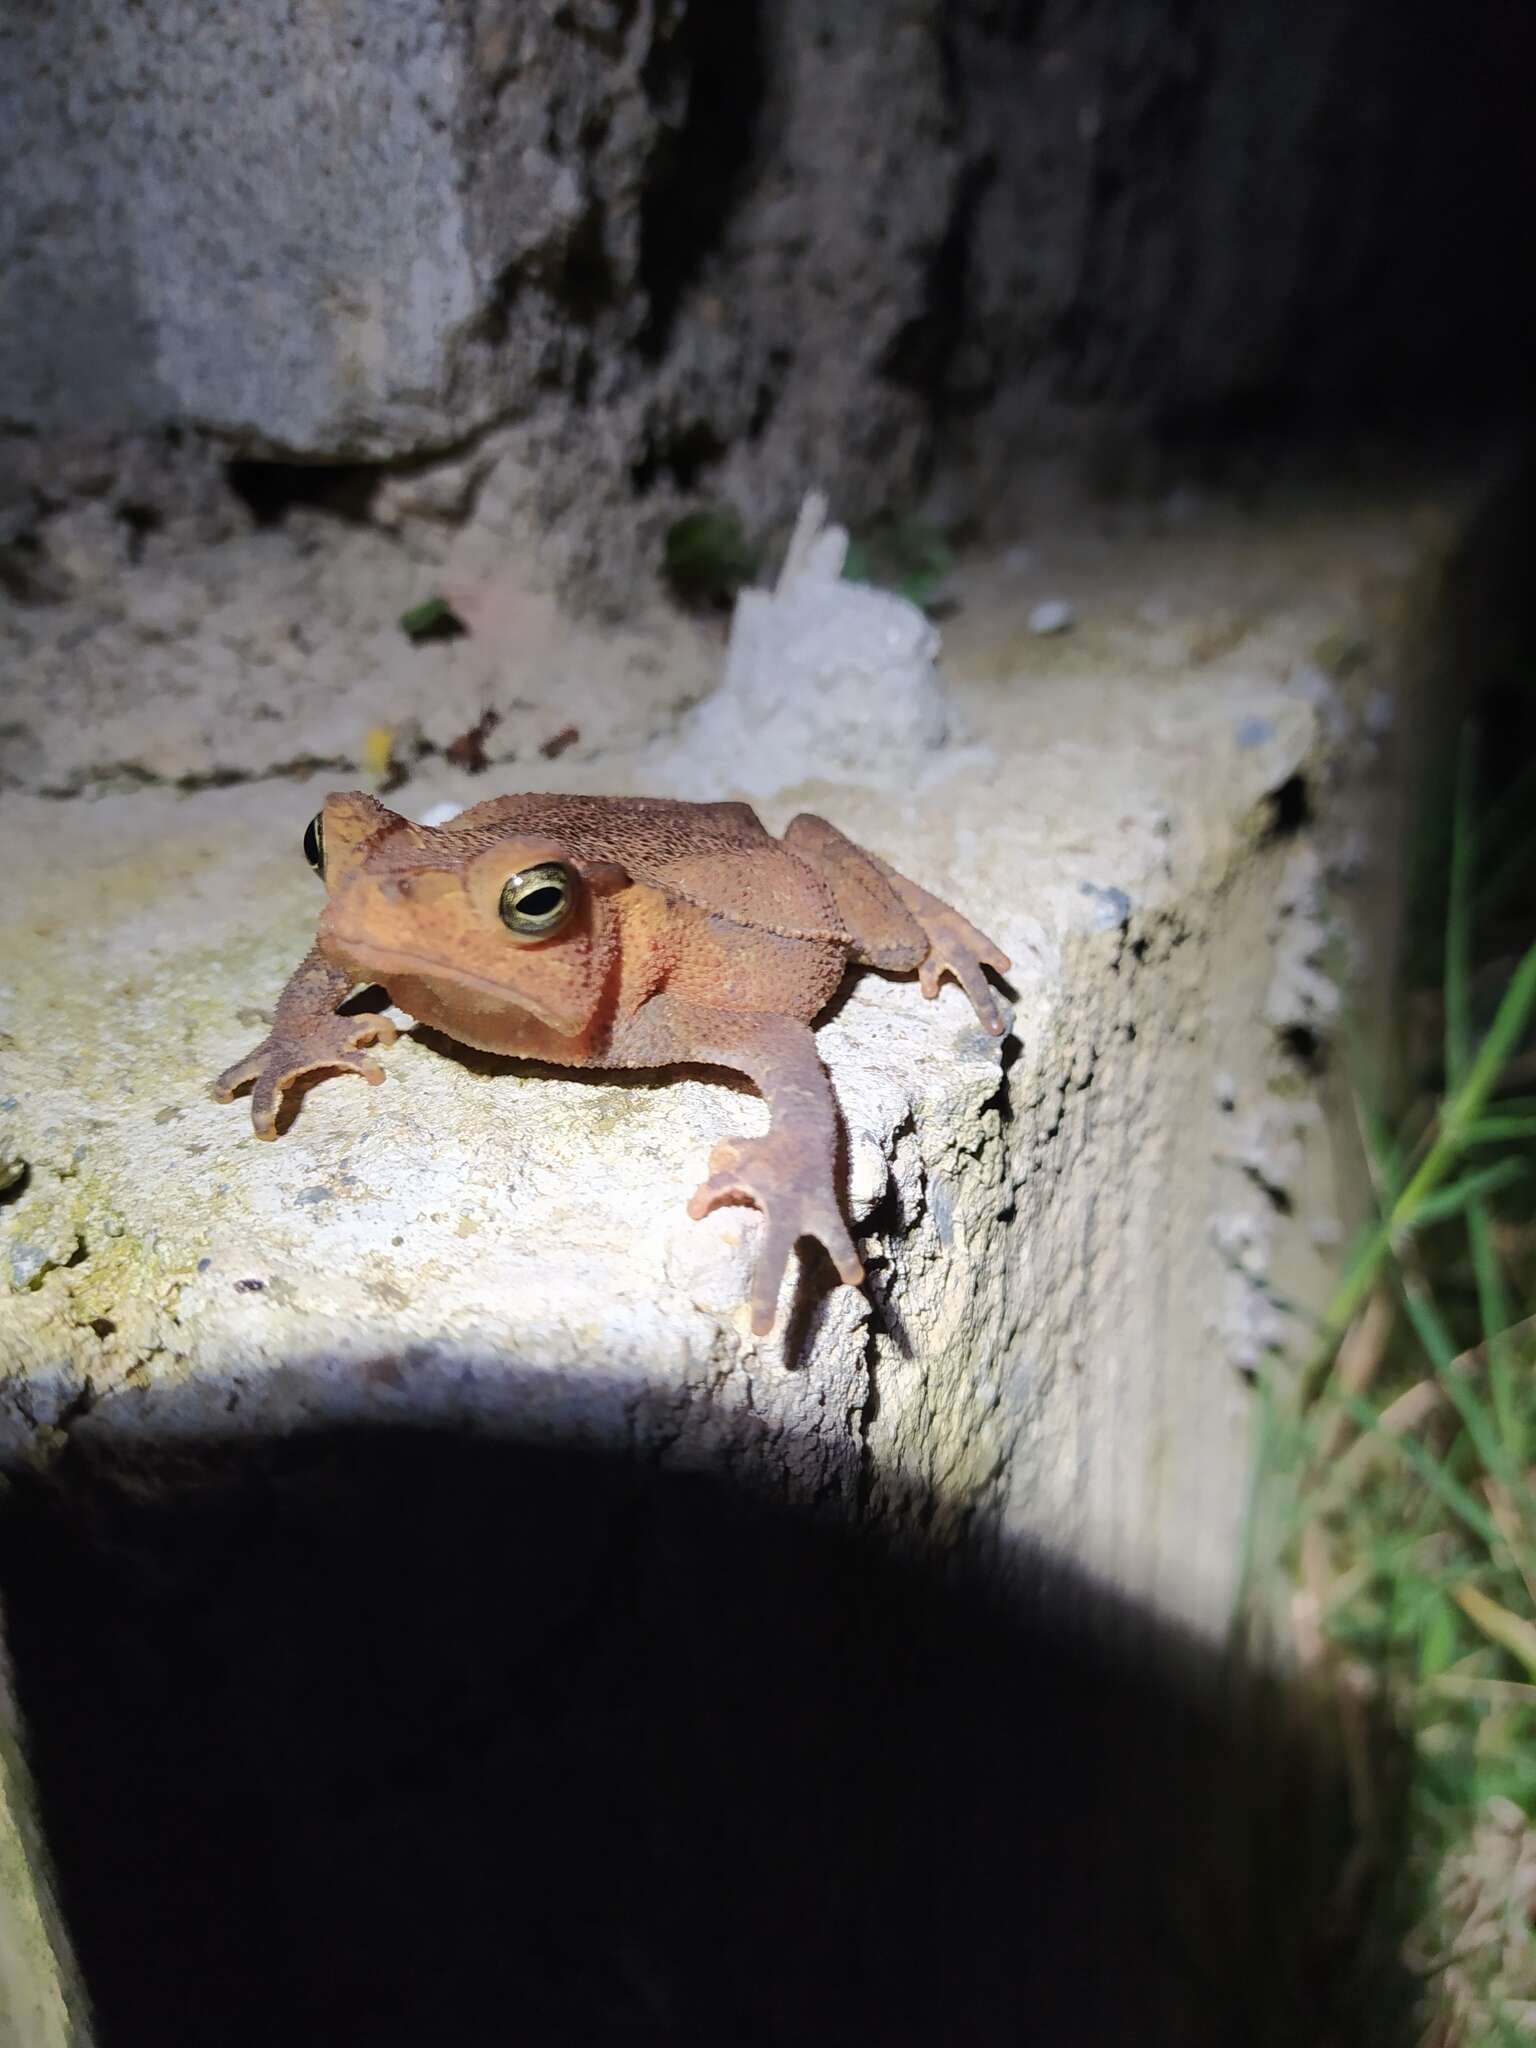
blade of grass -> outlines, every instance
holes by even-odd
[[[1339,1345],[1334,1364],[1334,1385],[1337,1392],[1363,1396],[1376,1376],[1396,1321],[1392,1293],[1381,1287],[1371,1294]],[[1315,1457],[1322,1466],[1331,1465],[1341,1448],[1349,1419],[1339,1410],[1325,1423]]]
[[[1506,1488],[1496,1479],[1489,1477],[1484,1480],[1483,1490],[1493,1518],[1524,1581],[1532,1607],[1536,1612],[1536,1573],[1527,1543],[1520,1510]]]
[[[1355,1314],[1370,1291],[1391,1245],[1391,1222],[1377,1219],[1364,1227],[1357,1235],[1333,1298],[1323,1316],[1321,1369],[1326,1370]],[[1306,1388],[1307,1376],[1319,1369],[1315,1356],[1302,1375],[1302,1390]]]
[[[1488,1639],[1504,1649],[1526,1668],[1528,1674],[1536,1680],[1536,1624],[1511,1612],[1471,1584],[1456,1588],[1455,1597],[1460,1607]]]
[[[1467,1225],[1481,1324],[1485,1339],[1490,1387],[1501,1438],[1517,1466],[1523,1466],[1524,1428],[1505,1333],[1513,1319],[1501,1263],[1494,1241],[1491,1212],[1484,1194],[1468,1204]]]
[[[1472,883],[1475,856],[1473,812],[1476,754],[1474,729],[1467,727],[1461,744],[1454,812],[1444,963],[1446,1087],[1452,1095],[1461,1088],[1472,1056],[1472,965],[1474,934]],[[1482,1328],[1488,1348],[1489,1380],[1501,1440],[1517,1465],[1523,1464],[1522,1423],[1502,1334],[1511,1319],[1501,1264],[1494,1244],[1487,1184],[1474,1190],[1476,1175],[1462,1185],[1467,1192],[1466,1223]]]
[[[1359,1435],[1333,1466],[1327,1487],[1318,1496],[1319,1511],[1328,1511],[1335,1495],[1355,1491],[1372,1468],[1385,1457],[1381,1442],[1383,1435],[1394,1437],[1418,1428],[1439,1406],[1445,1395],[1435,1380],[1421,1380],[1397,1396],[1377,1415],[1378,1430]]]
[[[1515,1143],[1536,1138],[1536,1117],[1496,1115],[1484,1118],[1469,1127],[1464,1134],[1464,1142],[1469,1145],[1492,1143]]]
[[[1419,1685],[1447,1671],[1457,1662],[1460,1637],[1454,1609],[1444,1595],[1435,1590],[1425,1602],[1425,1613],[1420,1632],[1417,1678]]]
[[[1468,1356],[1458,1349],[1422,1276],[1400,1265],[1399,1270],[1404,1305],[1413,1329],[1434,1367],[1437,1382],[1452,1402],[1486,1470],[1513,1488],[1523,1491],[1521,1474],[1501,1440],[1492,1414],[1479,1398],[1467,1372]]]
[[[1536,1684],[1504,1679],[1459,1676],[1447,1673],[1428,1681],[1428,1690],[1451,1697],[1484,1698],[1510,1704],[1536,1706]]]
[[[1461,1484],[1411,1436],[1393,1434],[1382,1429],[1379,1416],[1368,1403],[1355,1397],[1345,1396],[1342,1402],[1362,1429],[1377,1435],[1470,1530],[1490,1549],[1498,1539],[1496,1526],[1487,1512]]]
[[[1472,801],[1477,745],[1470,726],[1462,734],[1452,821],[1452,838],[1443,964],[1445,1093],[1452,1096],[1460,1088],[1470,1063],[1472,1042],[1471,963],[1473,932],[1470,892],[1473,857]]]
[[[1505,1333],[1506,1337],[1512,1339],[1518,1338],[1530,1342],[1536,1338],[1536,1313],[1522,1317],[1509,1325]],[[1480,1342],[1458,1355],[1456,1363],[1459,1368],[1465,1369],[1485,1363],[1486,1343]]]
[[[1525,1161],[1506,1157],[1485,1168],[1476,1169],[1451,1185],[1421,1199],[1413,1216],[1399,1224],[1394,1221],[1393,1236],[1421,1229],[1469,1210],[1497,1190],[1525,1177],[1530,1169]]]
[[[1466,1126],[1478,1120],[1499,1077],[1527,1031],[1536,1001],[1536,944],[1532,945],[1519,962],[1458,1094],[1442,1114],[1440,1125],[1442,1135],[1458,1135]]]
[[[1534,943],[1522,958],[1457,1093],[1443,1109],[1433,1139],[1409,1181],[1392,1204],[1387,1220],[1370,1229],[1350,1262],[1324,1317],[1329,1335],[1297,1377],[1296,1399],[1303,1405],[1314,1396],[1339,1340],[1372,1285],[1381,1261],[1395,1237],[1422,1222],[1424,1207],[1456,1162],[1463,1145],[1465,1129],[1477,1122],[1502,1071],[1525,1033],[1536,1005],[1536,947]]]

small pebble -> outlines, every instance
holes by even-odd
[[[1350,727],[1350,713],[1331,677],[1314,663],[1303,662],[1296,665],[1286,679],[1286,687],[1315,710],[1324,733],[1332,740],[1338,741],[1347,737]]]
[[[1301,662],[1294,666],[1286,679],[1286,686],[1317,710],[1329,707],[1337,701],[1337,690],[1332,678],[1321,668],[1311,662]]]
[[[9,1257],[12,1287],[18,1292],[26,1290],[57,1263],[44,1248],[36,1246],[18,1244],[10,1246]]]
[[[1029,613],[1027,622],[1029,631],[1038,636],[1056,635],[1071,629],[1076,622],[1076,608],[1066,599],[1049,599],[1036,604]]]
[[[1079,884],[1079,893],[1089,899],[1093,907],[1090,913],[1090,920],[1094,928],[1105,931],[1118,929],[1128,922],[1133,907],[1130,898],[1125,891],[1115,886],[1101,886],[1082,880]]]

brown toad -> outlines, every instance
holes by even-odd
[[[362,1048],[394,1040],[394,1025],[378,1014],[337,1015],[338,1007],[358,984],[380,984],[408,1014],[474,1048],[572,1066],[647,1068],[705,1062],[745,1073],[768,1101],[768,1133],[721,1141],[688,1209],[698,1219],[722,1201],[754,1203],[766,1216],[750,1304],[753,1330],[770,1330],[791,1247],[808,1235],[825,1245],[843,1281],[856,1286],[864,1274],[834,1187],[838,1110],[810,1028],[852,964],[917,971],[924,995],[933,998],[946,971],[961,984],[986,1030],[999,1035],[1007,1022],[982,969],[1006,972],[1010,961],[963,917],[810,814],[802,814],[775,840],[746,804],[532,794],[482,802],[439,828],[414,824],[361,792],[331,795],[305,834],[305,851],[329,891],[313,948],[282,991],[269,1036],[213,1084],[221,1102],[249,1083],[256,1135],[273,1139],[283,1092],[303,1073],[344,1067],[378,1083],[384,1071]]]

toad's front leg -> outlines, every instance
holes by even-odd
[[[936,999],[944,975],[950,974],[965,991],[984,1030],[1000,1036],[1009,1022],[982,970],[1007,974],[1011,960],[960,913],[854,843],[826,821],[813,814],[799,814],[784,832],[785,843],[817,870],[829,884],[854,945],[854,958],[878,967],[917,971],[923,996]]]
[[[373,1043],[389,1046],[397,1035],[391,1020],[373,1013],[342,1017],[335,1012],[355,984],[355,978],[326,959],[317,948],[312,950],[287,983],[279,1000],[269,1035],[245,1057],[224,1071],[211,1086],[215,1101],[228,1102],[241,1087],[254,1083],[251,1101],[253,1127],[258,1138],[270,1140],[277,1136],[276,1120],[284,1093],[298,1077],[315,1070],[338,1069],[353,1071],[375,1085],[385,1078],[381,1065],[359,1049]]]
[[[719,1065],[746,1074],[765,1097],[772,1121],[765,1136],[725,1138],[712,1151],[709,1176],[688,1202],[689,1215],[700,1220],[720,1203],[749,1202],[764,1212],[764,1226],[751,1293],[751,1327],[760,1336],[772,1329],[783,1276],[793,1247],[801,1238],[813,1237],[827,1249],[843,1283],[858,1286],[864,1270],[842,1214],[835,1183],[838,1116],[835,1100],[808,1024],[774,1013],[716,1011],[662,994],[639,1013],[657,1064],[682,1061]]]

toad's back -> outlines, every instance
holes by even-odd
[[[494,799],[467,810],[447,829],[490,837],[501,833],[548,838],[565,846],[580,862],[611,862],[625,869],[633,878],[741,926],[789,937],[847,946],[850,940],[829,886],[815,870],[767,831],[750,807],[742,803],[694,804],[675,800],[530,793]]]

